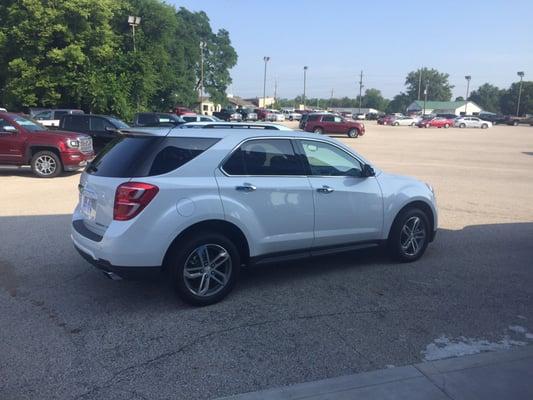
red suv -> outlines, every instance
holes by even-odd
[[[304,130],[308,132],[323,133],[340,133],[347,134],[348,137],[355,138],[365,133],[365,127],[363,123],[345,119],[339,116],[331,114],[310,114],[308,117],[304,127]]]
[[[89,136],[82,134],[48,129],[27,117],[17,114],[0,112],[0,165],[18,166],[31,165],[32,170],[37,177],[50,178],[57,176],[63,171],[73,171],[85,167],[88,161],[94,159],[94,153],[92,145],[92,140]]]

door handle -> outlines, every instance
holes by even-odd
[[[256,186],[253,185],[248,183],[244,183],[242,186],[238,186],[235,188],[237,191],[250,192],[254,191],[257,189]]]
[[[334,189],[326,185],[321,186],[323,187],[317,189],[317,192],[324,193],[328,194],[334,192]]]

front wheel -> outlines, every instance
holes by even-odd
[[[58,155],[53,152],[49,151],[40,151],[35,154],[32,158],[31,162],[31,166],[33,173],[37,176],[41,178],[52,178],[58,176],[62,171],[62,166],[61,161]]]
[[[424,253],[429,242],[430,235],[428,217],[424,212],[417,208],[408,208],[400,213],[397,217],[391,229],[388,241],[389,249],[393,258],[398,261],[403,262],[410,262],[418,260]]]
[[[353,138],[357,138],[359,135],[359,131],[355,128],[348,130],[348,137]]]
[[[488,127],[488,125],[486,124],[482,124],[481,127],[483,129],[487,129]]]
[[[313,132],[317,134],[323,134],[323,129],[321,128],[315,128]]]
[[[183,301],[196,306],[205,306],[218,302],[228,295],[233,288],[238,277],[240,269],[240,255],[233,242],[222,234],[204,232],[196,234],[175,245],[170,254],[168,265],[172,273],[177,294]]]
[[[465,128],[467,126],[463,123],[462,123],[458,126],[461,128]]]
[[[447,128],[445,129],[449,128],[450,125],[446,123],[444,126],[444,128]]]
[[[391,125],[395,126],[399,126],[399,123],[397,122],[395,122]]]

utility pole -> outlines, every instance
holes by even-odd
[[[270,59],[270,57],[266,56],[264,58],[264,79],[263,98],[263,108],[266,108],[266,84],[267,68],[267,64]]]
[[[361,114],[362,101],[362,97],[363,79],[363,72],[361,69],[359,84],[359,114]]]
[[[465,101],[465,117],[467,114],[468,96],[469,94],[469,86],[471,78],[470,74],[464,77],[467,81],[467,85]]]
[[[419,74],[418,91],[418,96],[417,100],[420,101],[421,90],[422,78],[422,68],[420,68],[419,70]]]
[[[331,93],[330,98],[329,106],[331,109],[333,97],[334,91],[334,89],[331,89]]]
[[[519,92],[518,99],[516,116],[518,117],[519,115],[520,105],[522,86],[522,82],[524,75],[525,75],[523,71],[520,71],[516,73],[520,78]]]
[[[427,100],[428,90],[429,81],[426,81],[426,83],[424,93],[424,101],[423,112],[423,116],[425,116],[426,112],[426,104]]]
[[[305,111],[306,101],[306,74],[308,67],[309,66],[305,66],[303,68],[304,72],[304,76],[303,99],[303,105]]]
[[[277,78],[275,79],[274,94],[274,102],[277,106]]]

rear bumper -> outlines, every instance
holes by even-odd
[[[74,247],[83,258],[98,269],[105,273],[109,278],[113,274],[118,276],[123,279],[134,280],[157,279],[162,276],[162,267],[134,267],[118,266],[112,265],[109,261],[101,259],[95,259],[90,255],[81,249],[74,243]]]

